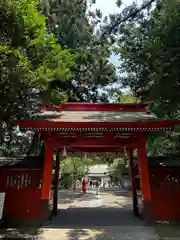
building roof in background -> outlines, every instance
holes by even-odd
[[[88,175],[91,176],[104,175],[105,177],[108,173],[108,165],[106,164],[96,164],[98,165],[94,165],[89,167],[89,171]]]

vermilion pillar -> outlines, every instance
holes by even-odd
[[[142,198],[144,210],[144,216],[147,221],[150,222],[152,221],[152,215],[151,198],[151,194],[150,183],[149,174],[147,157],[146,148],[146,140],[144,139],[142,139],[139,143],[137,150],[138,152],[138,160],[139,166],[140,178],[142,194]]]
[[[137,193],[136,175],[134,163],[133,156],[133,152],[132,148],[128,148],[128,154],[129,162],[130,170],[132,190],[132,195],[133,207],[133,211],[135,216],[139,216],[138,202]]]
[[[55,174],[55,186],[53,198],[53,213],[56,214],[57,214],[58,206],[58,201],[59,185],[59,178],[60,162],[60,152],[58,148],[57,150],[56,155],[56,159]]]
[[[53,154],[53,150],[52,146],[51,146],[46,143],[45,146],[45,151],[44,168],[42,181],[41,196],[41,204],[42,214],[44,219],[47,219],[49,215],[48,209],[50,196],[51,184],[52,176],[52,172]]]

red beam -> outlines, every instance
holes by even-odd
[[[100,133],[96,132],[91,132],[92,135],[88,135],[88,133],[86,132],[77,131],[75,132],[63,132],[63,134],[59,134],[58,132],[52,132],[48,131],[50,132],[42,132],[42,135],[44,139],[46,139],[50,138],[60,142],[76,142],[81,140],[84,144],[84,141],[92,141],[93,143],[97,140],[98,141],[105,141],[107,144],[107,141],[111,143],[114,141],[119,143],[129,141],[133,141],[142,137],[148,136],[150,134],[147,132],[132,132],[131,135],[122,135],[124,134],[108,131],[110,132],[102,132],[102,135],[97,135]]]
[[[67,140],[62,141],[52,140],[54,139],[50,140],[54,146],[55,145],[61,147],[68,146],[72,146],[77,148],[82,147],[98,147],[105,148],[112,147],[119,148],[121,146],[128,145],[132,142],[130,141],[125,141],[119,142],[119,143],[114,141],[112,142],[104,142],[106,141],[102,142],[94,141],[89,142],[83,141],[67,141]]]
[[[124,139],[118,138],[114,138],[112,134],[112,136],[109,135],[107,138],[106,136],[102,138],[94,138],[96,137],[88,138],[83,136],[77,135],[77,137],[71,138],[70,136],[65,138],[57,134],[53,134],[52,132],[51,136],[45,133],[43,133],[43,138],[46,139],[50,137],[51,141],[56,142],[61,145],[66,145],[85,146],[96,146],[96,145],[105,147],[108,146],[117,146],[129,144],[129,142],[134,141],[136,140],[131,138]]]
[[[83,144],[79,145],[81,144],[71,143],[67,144],[56,141],[51,140],[47,140],[49,146],[51,146],[55,148],[64,148],[64,146],[68,148],[66,149],[73,149],[78,150],[83,152],[88,149],[89,152],[107,152],[112,150],[114,152],[123,151],[124,147],[128,147],[128,146],[133,148],[137,148],[138,144],[138,142],[137,141],[131,142],[131,141],[124,143],[117,144],[117,143],[113,145],[114,144],[104,145],[106,144],[99,145],[98,143],[94,142],[94,144],[89,145]]]
[[[146,112],[146,110],[148,105],[146,104],[133,104],[129,103],[125,104],[113,104],[115,103],[107,104],[101,104],[83,103],[72,103],[66,102],[68,103],[65,103],[60,106],[58,106],[44,105],[42,109],[41,110],[45,109],[47,110],[66,111],[133,111],[142,112]]]
[[[129,144],[115,145],[108,145],[104,146],[96,145],[95,144],[90,146],[85,145],[77,146],[75,144],[63,145],[57,142],[49,141],[47,141],[49,146],[51,146],[55,148],[59,148],[63,149],[65,146],[67,149],[67,153],[68,151],[71,152],[124,152],[124,147],[129,147],[136,148],[138,147],[138,143],[134,142],[129,142]]]
[[[70,147],[67,149],[67,153],[68,151],[71,152],[124,152],[124,147],[122,146],[117,147],[119,148],[115,147],[108,147],[104,148],[100,147],[79,147],[81,148]]]
[[[44,121],[38,121],[32,120],[34,121],[17,121],[16,123],[22,128],[70,128],[153,128],[162,128],[171,127],[175,125],[180,125],[180,120],[176,120],[172,121],[168,120],[161,121],[143,122],[64,122]]]

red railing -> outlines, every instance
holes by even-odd
[[[3,215],[4,218],[12,218],[16,219],[27,218],[36,218],[41,216],[40,207],[41,186],[42,180],[42,169],[12,169],[0,168],[0,192],[5,192],[5,199]]]
[[[174,168],[169,167],[167,168],[154,168],[150,169],[151,194],[152,204],[153,216],[155,220],[164,221],[176,220],[180,220],[180,210],[179,206],[180,200],[180,168],[178,167]]]

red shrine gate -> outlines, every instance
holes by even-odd
[[[3,183],[0,190],[6,193],[4,212],[4,217],[14,219],[33,220],[35,219],[46,220],[49,214],[48,210],[50,198],[50,192],[52,177],[53,153],[55,148],[57,151],[55,174],[55,189],[53,199],[53,211],[57,212],[59,173],[60,153],[65,147],[68,152],[81,152],[86,153],[99,152],[111,152],[116,154],[127,149],[130,161],[130,171],[132,179],[133,206],[135,215],[139,214],[138,213],[136,191],[136,181],[134,173],[132,150],[137,149],[138,155],[138,162],[140,175],[144,213],[144,217],[149,221],[156,220],[160,220],[155,218],[153,212],[152,196],[146,152],[146,141],[150,132],[160,132],[171,131],[174,126],[180,124],[180,121],[158,121],[155,115],[148,112],[147,104],[98,104],[76,103],[65,103],[58,107],[48,106],[44,106],[39,114],[35,115],[32,120],[17,122],[21,129],[28,130],[38,133],[44,143],[43,162],[43,166],[37,169],[2,169],[1,180]],[[16,202],[12,210],[12,201]]]

